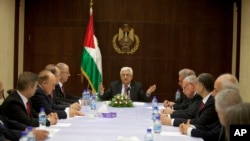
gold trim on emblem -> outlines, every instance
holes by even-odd
[[[123,28],[119,28],[119,30],[118,34],[115,34],[112,41],[113,43],[113,47],[116,51],[117,53],[122,54],[134,54],[134,53],[139,47],[139,37],[135,34],[134,33],[134,29],[129,27],[129,25],[125,23]]]

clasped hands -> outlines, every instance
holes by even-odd
[[[165,100],[163,104],[165,108],[166,107],[170,107],[174,105],[176,103],[171,101]]]
[[[162,125],[171,125],[171,123],[172,119],[167,116],[168,115],[161,112],[160,115],[160,120]]]

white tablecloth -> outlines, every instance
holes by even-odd
[[[83,107],[82,110],[86,115],[82,117],[77,117],[71,118],[64,120],[59,120],[57,124],[50,127],[48,129],[50,132],[51,137],[46,140],[51,141],[71,141],[69,140],[75,141],[79,140],[84,141],[116,141],[117,137],[120,136],[128,138],[133,137],[137,137],[141,141],[143,141],[147,128],[152,128],[153,124],[151,119],[152,113],[151,103],[139,103],[135,102],[134,107],[128,108],[120,108],[108,107],[109,112],[117,112],[117,118],[109,118],[97,117],[93,119],[88,116],[89,107]],[[190,137],[186,135],[181,135],[179,131],[178,132],[178,127],[166,126],[162,126],[162,131],[160,136],[158,136],[158,141],[164,141],[168,140],[175,141],[203,141],[199,138]],[[104,103],[105,102],[98,102],[97,109]]]

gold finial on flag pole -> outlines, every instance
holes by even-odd
[[[90,8],[92,8],[93,4],[93,0],[91,0],[90,3]]]

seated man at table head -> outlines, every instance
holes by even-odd
[[[176,102],[167,100],[164,101],[164,106],[167,107],[171,107],[176,110],[181,109],[182,109],[182,108],[187,106],[189,102],[186,95],[184,94],[182,94],[181,97],[182,98],[178,101],[174,101]],[[180,87],[181,89],[183,86],[183,81],[185,78],[186,77],[191,75],[195,75],[196,77],[196,73],[193,70],[188,68],[183,68],[185,69],[181,69],[178,73],[178,84]]]
[[[70,72],[69,67],[68,65],[62,62],[60,62],[56,64],[56,67],[58,67],[60,71],[61,76],[59,80],[59,84],[56,85],[55,90],[55,95],[59,98],[68,103],[74,103],[79,101],[80,97],[78,96],[73,95],[68,93],[63,86],[68,80],[70,76]]]
[[[122,67],[120,71],[120,80],[115,81],[111,82],[111,83],[108,89],[105,92],[103,85],[100,85],[100,98],[104,100],[109,100],[115,96],[117,94],[124,94],[124,93],[128,94],[128,95],[132,101],[142,101],[146,102],[150,101],[150,99],[151,93],[155,91],[156,90],[156,86],[155,84],[150,86],[146,92],[146,93],[144,92],[142,88],[142,84],[133,80],[133,71],[131,67]]]
[[[31,104],[30,103],[30,99],[34,94],[37,88],[38,82],[38,75],[31,72],[24,72],[19,75],[19,77],[17,83],[17,88],[13,93],[8,96],[1,106],[2,112],[10,119],[15,120],[28,126],[38,127],[39,125],[38,117],[38,113],[33,109]],[[51,124],[56,124],[57,120],[56,117],[54,117],[52,113],[49,113],[48,116],[46,125],[48,126]]]
[[[64,108],[69,107],[70,107],[76,110],[80,110],[81,108],[80,104],[77,102],[69,103],[67,102],[61,97],[56,94],[58,92],[57,85],[58,87],[60,82],[61,76],[61,72],[60,70],[56,65],[52,64],[48,64],[45,68],[45,70],[49,70],[50,71],[55,75],[56,79],[56,83],[57,83],[55,87],[55,90],[53,90],[53,94],[51,95],[50,96],[54,103],[59,105],[63,105],[66,107]]]
[[[6,117],[2,112],[2,110],[0,107],[0,139],[1,141],[4,140],[18,141],[21,136],[21,132],[26,130],[27,126],[27,125],[21,123],[14,120],[11,120]],[[48,137],[48,133],[49,134],[47,130],[33,129],[33,132],[35,136],[36,140],[44,140]],[[0,80],[0,91],[3,91],[3,84]]]
[[[49,95],[53,94],[53,91],[55,87],[56,83],[56,79],[54,74],[47,70],[44,70],[40,72],[38,76],[38,87],[36,91],[34,96],[31,99],[33,106],[36,111],[40,111],[40,107],[44,107],[46,115],[47,114],[53,112],[57,113],[59,119],[65,119],[69,117],[73,117],[77,115],[82,116],[83,114],[83,113],[74,109],[67,107],[69,108],[65,108],[65,106],[58,105],[54,104]]]

